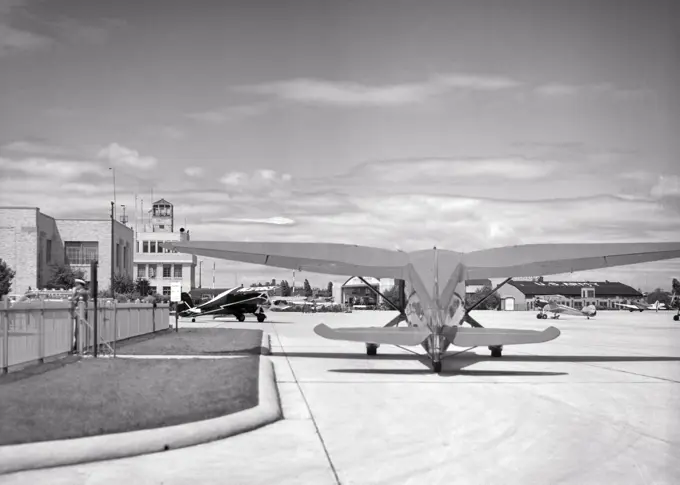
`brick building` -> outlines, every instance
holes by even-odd
[[[67,264],[73,268],[83,270],[89,281],[90,261],[99,260],[98,285],[101,290],[110,288],[111,258],[111,233],[113,229],[114,245],[114,274],[132,274],[132,255],[134,238],[132,229],[117,221],[112,224],[111,219],[56,219],[43,213],[36,207],[0,207],[0,256],[16,273],[12,286],[12,293],[24,293],[30,287],[34,289],[43,287],[50,279],[56,266]]]

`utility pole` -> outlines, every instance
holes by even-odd
[[[215,286],[215,268],[216,264],[214,261],[213,266],[212,283],[212,287],[214,290]]]
[[[113,167],[109,167],[110,170],[112,170],[113,178],[113,188],[114,202],[112,203],[114,208],[114,212],[113,217],[115,218],[115,213],[116,193],[116,187],[115,172],[115,168]]]
[[[203,260],[199,260],[199,288],[202,288],[202,266]]]
[[[115,221],[114,217],[115,203],[113,200],[111,203],[111,235],[110,239],[111,249],[110,253],[111,261],[110,280],[111,290],[111,294],[112,298],[115,298],[114,283],[114,259],[115,255],[114,238],[114,233]]]

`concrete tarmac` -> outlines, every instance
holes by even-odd
[[[673,312],[599,312],[594,319],[564,316],[557,320],[537,320],[534,312],[473,312],[483,326],[541,329],[554,324],[563,334],[550,343],[505,347],[502,359],[492,359],[487,348],[450,349],[461,353],[445,360],[443,373],[433,375],[426,360],[405,350],[381,345],[378,357],[366,357],[363,344],[324,340],[311,331],[320,321],[332,326],[381,326],[396,313],[366,311],[349,314],[272,313],[263,325],[250,318],[241,324],[229,318],[217,320],[181,321],[180,326],[261,328],[272,335],[272,351],[285,419],[255,431],[213,443],[146,456],[0,476],[0,483],[101,484],[127,483],[144,484],[223,483],[244,484],[437,484],[441,483],[490,484],[680,484],[680,323],[672,321]]]

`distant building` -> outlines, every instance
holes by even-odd
[[[173,252],[161,247],[161,243],[166,242],[188,241],[190,237],[189,231],[182,228],[177,232],[174,231],[174,206],[163,198],[153,203],[148,224],[142,224],[142,231],[136,234],[134,261],[134,278],[147,278],[154,293],[165,295],[170,295],[172,281],[181,281],[183,291],[190,291],[195,286],[197,259],[195,255]]]
[[[590,304],[594,305],[599,309],[619,309],[615,302],[624,303],[640,299],[643,295],[633,288],[622,283],[606,281],[602,282],[550,281],[541,281],[537,279],[532,280],[512,281],[505,285],[498,291],[502,301],[502,309],[512,310],[535,310],[534,303],[535,298],[553,299],[562,304],[578,309]]]
[[[86,279],[90,280],[90,263],[95,260],[99,261],[98,272],[98,286],[101,291],[110,288],[111,262],[111,232],[113,231],[114,246],[113,274],[132,274],[132,255],[134,238],[132,229],[117,221],[111,222],[110,218],[102,219],[56,219],[43,213],[36,207],[0,207],[0,255],[16,273],[12,286],[12,293],[25,293],[29,288],[36,289],[43,288],[50,280],[56,267],[65,264],[84,272]]]
[[[470,279],[465,281],[466,287],[466,295],[474,294],[479,290],[483,289],[484,287],[488,287],[492,286],[490,279]]]

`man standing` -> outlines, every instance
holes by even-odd
[[[73,295],[71,299],[71,309],[73,317],[73,333],[74,337],[73,344],[73,351],[77,351],[78,334],[79,334],[78,330],[80,326],[79,318],[77,312],[78,302],[85,302],[85,319],[87,319],[87,304],[89,297],[89,291],[86,287],[85,281],[81,279],[75,279],[75,286],[73,290]]]

